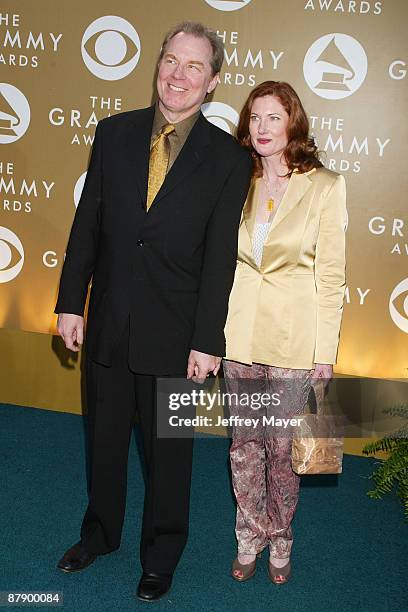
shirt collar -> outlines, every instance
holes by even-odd
[[[197,112],[181,121],[174,124],[175,129],[175,133],[180,139],[186,138],[188,134],[197,120],[200,114],[200,109]],[[152,138],[159,134],[160,130],[169,123],[161,111],[159,107],[158,102],[156,102],[155,107],[155,111],[152,129]]]

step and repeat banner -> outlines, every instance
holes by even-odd
[[[216,30],[225,44],[225,60],[218,88],[202,110],[210,121],[233,134],[242,104],[252,88],[264,80],[284,80],[292,84],[302,99],[326,166],[345,175],[348,191],[347,288],[338,367],[339,372],[367,376],[404,378],[408,371],[408,304],[407,121],[408,3],[404,0],[239,0],[162,0],[147,2],[140,0],[102,0],[86,3],[79,0],[2,0],[0,12],[0,327],[51,334],[55,332],[54,304],[69,231],[85,179],[96,124],[102,117],[151,104],[154,99],[155,69],[162,39],[168,28],[185,19],[201,21]]]

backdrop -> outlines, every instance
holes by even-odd
[[[220,82],[211,101],[202,106],[206,117],[223,129],[233,133],[241,106],[253,86],[267,79],[288,81],[300,93],[326,166],[345,175],[348,193],[347,288],[337,372],[363,376],[405,378],[407,374],[408,298],[408,218],[406,212],[407,174],[407,39],[408,3],[404,0],[286,0],[285,4],[276,0],[158,0],[149,3],[138,0],[99,0],[98,4],[80,1],[3,0],[0,16],[0,322],[0,349],[5,358],[1,376],[1,400],[79,412],[79,366],[75,356],[67,356],[54,338],[56,318],[53,311],[67,238],[84,181],[97,120],[111,114],[149,105],[154,97],[154,72],[163,35],[170,27],[185,19],[199,20],[216,30],[225,43],[225,60]]]

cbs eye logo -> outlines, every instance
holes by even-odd
[[[239,115],[232,107],[224,103],[218,102],[210,102],[202,105],[201,110],[208,121],[230,134],[231,134],[238,125]]]
[[[242,8],[251,2],[251,0],[205,0],[207,4],[221,11],[233,11],[238,10]]]
[[[122,79],[131,73],[139,61],[141,50],[141,45],[138,33],[130,23],[121,17],[113,16],[105,16],[97,19],[88,26],[82,38],[81,51],[84,63],[91,72],[100,79],[112,81]]]
[[[7,228],[0,226],[0,283],[5,283],[10,281],[17,277],[23,267],[24,261],[24,250],[21,242],[17,235]]]
[[[390,314],[393,321],[400,329],[406,333],[408,333],[408,278],[405,278],[395,287],[390,296],[389,305]],[[404,293],[406,297],[401,297]],[[398,305],[400,309],[396,309]],[[403,314],[400,313],[401,310]]]
[[[86,170],[77,180],[74,189],[74,200],[75,208],[77,208],[81,197],[87,174]]]

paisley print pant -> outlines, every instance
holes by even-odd
[[[250,366],[224,359],[223,363],[226,389],[232,396],[230,403],[230,415],[253,419],[255,417],[261,419],[258,426],[233,426],[230,454],[233,486],[237,502],[236,533],[238,544],[238,552],[242,554],[256,554],[269,545],[271,555],[277,558],[286,558],[290,556],[293,540],[291,525],[298,500],[300,479],[291,469],[291,453],[292,437],[290,431],[263,423],[263,417],[291,418],[303,412],[310,391],[312,370],[289,369],[257,364]],[[279,394],[280,405],[276,407],[271,404],[255,409],[247,403],[243,404],[241,397],[259,397],[259,393]]]

